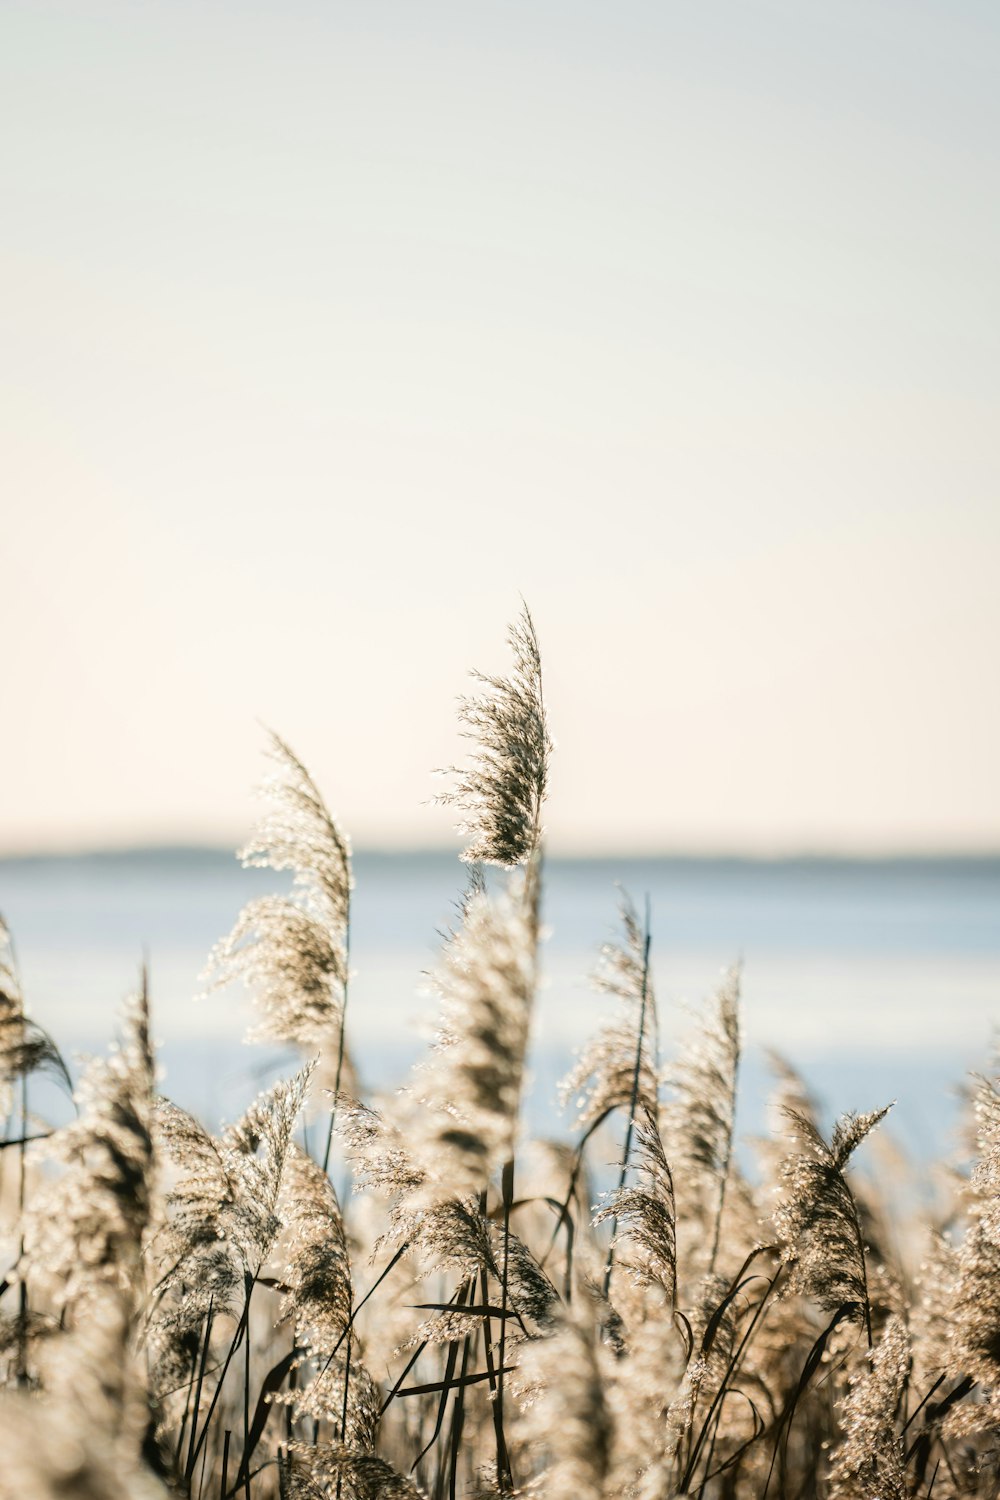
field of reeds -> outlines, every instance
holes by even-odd
[[[775,1059],[774,1134],[750,1155],[733,1138],[740,1063],[739,973],[732,972],[682,1037],[661,1038],[651,977],[649,913],[623,900],[619,941],[601,952],[594,979],[607,997],[608,1021],[568,1065],[563,1101],[575,1112],[575,1143],[526,1140],[518,1123],[544,907],[543,816],[551,750],[536,633],[526,609],[510,631],[510,675],[481,678],[459,709],[471,752],[441,799],[461,814],[466,878],[433,978],[440,1009],[435,1042],[398,1093],[380,1102],[363,1097],[351,1062],[350,951],[352,876],[350,846],[301,761],[275,736],[267,813],[241,857],[292,877],[290,892],[252,900],[208,961],[208,988],[245,981],[258,1007],[257,1038],[296,1047],[302,1064],[217,1136],[158,1093],[146,976],[123,1019],[119,1044],[74,1085],[56,1044],[28,1009],[7,934],[0,972],[0,1052],[6,1129],[0,1153],[4,1269],[0,1289],[0,1494],[6,1500],[186,1496],[209,1500],[403,1500],[538,1494],[541,1500],[667,1500],[671,1497],[945,1497],[1000,1493],[1000,1092],[986,1076],[969,1084],[968,1161],[943,1164],[917,1192],[905,1191],[885,1158],[875,1174],[858,1175],[854,1158],[873,1152],[886,1108],[845,1116],[825,1135],[806,1086],[788,1063]],[[42,1074],[74,1095],[71,1123],[50,1129],[36,1108]]]

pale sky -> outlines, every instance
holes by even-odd
[[[1000,10],[993,1],[859,0],[429,3],[8,0],[0,10],[0,119],[3,136],[0,357],[4,564],[0,851],[242,838],[266,722],[292,741],[358,845],[424,845],[452,838],[429,771],[457,754],[453,704],[471,666],[504,670],[504,627],[524,594],[537,618],[556,744],[548,825],[555,850],[921,850],[1000,847],[1000,443]]]

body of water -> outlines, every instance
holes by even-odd
[[[608,1008],[588,984],[601,944],[617,934],[618,882],[639,905],[649,896],[653,923],[653,969],[666,1051],[690,1024],[685,1008],[710,993],[726,966],[741,960],[747,1045],[744,1126],[760,1129],[766,1082],[765,1048],[776,1047],[804,1072],[832,1113],[896,1100],[895,1135],[918,1156],[944,1154],[957,1109],[957,1090],[968,1070],[987,1067],[1000,1006],[1000,859],[842,860],[631,859],[549,860],[546,867],[544,975],[537,1016],[530,1115],[540,1128],[562,1130],[551,1103],[552,1086]],[[0,909],[12,929],[30,1010],[70,1052],[102,1050],[145,956],[150,965],[155,1034],[162,1040],[166,1091],[211,1119],[231,1118],[242,1109],[266,1060],[239,1045],[253,1010],[240,990],[196,1000],[208,951],[228,930],[244,901],[282,883],[268,872],[245,871],[224,851],[174,849],[0,860]],[[425,979],[463,889],[465,871],[454,857],[442,854],[361,854],[356,855],[349,1032],[365,1080],[380,1089],[399,1081],[419,1051],[434,1014]]]

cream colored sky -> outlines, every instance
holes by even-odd
[[[240,838],[250,814],[264,720],[293,741],[359,844],[427,844],[450,838],[428,769],[456,755],[453,704],[469,665],[503,669],[503,628],[524,593],[536,615],[558,748],[549,823],[556,849],[916,849],[1000,846],[998,319],[1000,103],[1000,10],[988,3],[554,3],[94,3],[29,1],[0,11],[0,111],[3,133],[2,338],[4,732],[0,746],[0,849]]]

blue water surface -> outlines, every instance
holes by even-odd
[[[711,991],[728,965],[742,961],[746,1057],[743,1126],[750,1133],[765,1128],[766,1048],[778,1048],[804,1071],[833,1113],[897,1100],[893,1123],[898,1136],[916,1156],[942,1155],[955,1122],[960,1084],[970,1068],[986,1068],[1000,1006],[1000,859],[846,860],[634,859],[548,860],[545,871],[543,982],[538,1002],[528,1112],[532,1127],[554,1133],[569,1128],[552,1103],[554,1084],[608,1007],[587,981],[602,943],[615,937],[622,888],[652,911],[654,980],[667,1052],[691,1025],[690,1008]],[[288,884],[269,872],[243,870],[225,850],[170,849],[0,860],[0,909],[12,929],[30,1008],[69,1050],[103,1050],[121,1005],[147,960],[168,1091],[214,1121],[237,1114],[277,1060],[240,1044],[253,1010],[239,990],[197,1000],[205,958],[248,898]],[[350,1038],[366,1081],[379,1090],[393,1087],[425,1045],[435,1012],[425,981],[467,875],[453,855],[361,853],[355,857]]]

